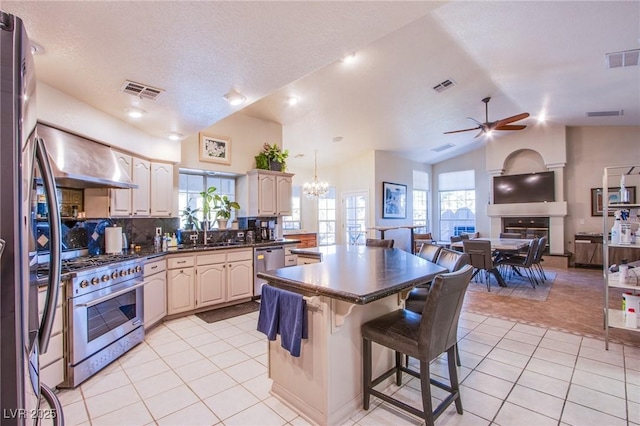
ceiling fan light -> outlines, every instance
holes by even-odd
[[[222,97],[231,105],[234,106],[240,105],[246,101],[246,97],[234,89],[233,89]]]

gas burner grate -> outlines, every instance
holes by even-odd
[[[85,256],[69,259],[63,259],[61,262],[61,273],[67,273],[106,265],[133,259],[139,258],[140,256],[133,254],[118,254],[114,255]],[[37,272],[38,277],[43,277],[48,275],[50,268],[48,263],[43,263],[38,265]]]

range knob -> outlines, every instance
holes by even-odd
[[[105,282],[109,280],[109,276],[110,275],[106,274],[104,275],[103,275],[101,279],[102,279],[103,282]]]
[[[113,271],[111,274],[111,278],[114,279],[116,279],[118,277],[118,273],[117,271]]]
[[[128,274],[132,274],[136,271],[132,268],[129,268],[128,270]]]
[[[139,266],[136,266],[135,271],[136,272],[140,272],[142,270],[141,266],[137,265]]]
[[[100,281],[98,277],[93,277],[91,281],[92,286],[93,285],[97,285]]]
[[[127,275],[127,271],[125,270],[121,270],[120,272],[120,276],[122,277]]]
[[[86,280],[82,280],[80,284],[81,289],[82,288],[85,288],[89,286],[89,282]]]

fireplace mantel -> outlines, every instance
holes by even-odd
[[[567,216],[568,208],[567,202],[563,201],[564,202],[548,202],[526,203],[500,204],[492,204],[487,206],[487,215],[490,217],[496,217],[500,218],[505,217],[531,216],[548,217],[563,217]]]

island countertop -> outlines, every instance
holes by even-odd
[[[418,285],[430,282],[436,275],[447,271],[445,268],[402,250],[350,245],[336,245],[313,250],[322,254],[322,262],[318,263],[290,267],[259,273],[258,277],[267,280],[270,285],[307,294],[320,295],[356,304],[364,305]]]

